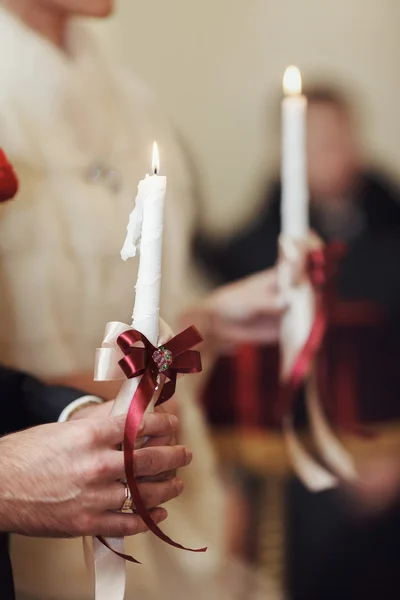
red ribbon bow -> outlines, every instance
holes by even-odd
[[[202,369],[200,353],[190,349],[203,341],[201,336],[196,328],[192,326],[179,334],[159,348],[155,347],[143,334],[136,330],[129,330],[118,336],[117,343],[125,356],[119,363],[121,368],[128,379],[143,375],[142,380],[134,398],[134,402],[138,402],[136,397],[140,388],[145,389],[149,404],[157,385],[157,378],[161,374],[170,380],[164,385],[162,393],[157,403],[158,406],[170,399],[175,393],[177,374],[199,373]],[[143,347],[133,346],[139,342],[143,343]]]
[[[190,349],[203,341],[201,336],[193,325],[159,348],[155,347],[143,334],[136,330],[129,330],[120,335],[116,341],[125,356],[118,363],[128,379],[141,376],[141,381],[132,399],[126,419],[124,438],[124,456],[126,477],[136,511],[154,534],[163,541],[176,548],[193,552],[205,552],[207,548],[195,549],[186,548],[175,542],[170,538],[155,524],[142,500],[134,474],[134,456],[135,444],[140,424],[157,388],[160,374],[170,380],[165,383],[156,405],[160,405],[170,399],[175,393],[177,374],[199,373],[202,369],[200,353]],[[138,563],[135,559],[127,555],[115,552],[103,538],[99,538],[101,542],[118,555],[128,561]],[[142,348],[134,345],[138,343],[143,343]]]

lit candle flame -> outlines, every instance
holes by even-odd
[[[300,71],[296,66],[291,66],[286,69],[283,80],[283,86],[285,95],[290,96],[294,96],[301,95],[302,91],[302,80]]]
[[[156,142],[154,142],[153,145],[152,166],[153,173],[157,175],[159,173],[160,167],[160,161],[158,147]]]

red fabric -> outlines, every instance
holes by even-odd
[[[360,432],[357,423],[368,424],[400,418],[400,369],[400,349],[398,333],[381,309],[372,303],[355,301],[336,301],[328,312],[329,324],[325,340],[318,356],[318,367],[317,372],[321,398],[329,416],[337,428]],[[280,428],[280,420],[277,416],[278,394],[279,349],[277,345],[268,347],[255,346],[252,350],[246,347],[246,357],[224,357],[215,367],[203,395],[205,407],[210,423],[216,427],[229,427],[253,429],[255,425],[261,430]],[[255,358],[251,370],[253,380],[246,393],[245,386],[250,374],[242,373],[247,369],[251,354]],[[251,415],[244,415],[246,405],[250,408]]]
[[[0,148],[0,202],[4,202],[13,198],[16,194],[18,190],[18,180],[12,166],[9,162],[4,152]]]
[[[234,359],[235,361],[236,385],[235,398],[235,411],[239,424],[247,429],[259,427],[262,417],[262,398],[260,393],[259,378],[261,374],[261,358],[257,347],[251,344],[245,344],[239,348]]]

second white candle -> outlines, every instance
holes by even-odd
[[[309,225],[308,210],[309,198],[307,176],[306,141],[307,98],[302,94],[302,83],[300,71],[292,66],[286,70],[283,82],[285,97],[282,104],[282,206],[281,210],[282,224],[281,232],[283,236],[298,240],[307,238]]]

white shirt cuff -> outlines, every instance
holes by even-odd
[[[94,404],[92,403],[101,404],[105,401],[100,398],[95,396],[87,395],[77,399],[65,407],[61,413],[59,417],[58,422],[67,422],[72,414],[80,408],[88,404]]]

